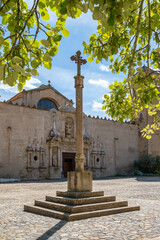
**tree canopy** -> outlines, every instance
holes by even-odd
[[[79,0],[33,0],[32,7],[29,8],[25,0],[1,0],[0,5],[0,80],[12,87],[17,83],[19,91],[23,90],[23,86],[32,76],[38,76],[37,68],[41,65],[48,69],[51,69],[52,63],[52,59],[57,53],[62,36],[69,37],[69,32],[65,26],[67,18],[77,18],[83,13],[91,11],[93,20],[98,21],[97,32],[91,35],[88,43],[84,42],[84,54],[88,55],[88,61],[91,62],[96,58],[96,64],[103,60],[109,61],[112,72],[118,74],[122,71],[126,76],[122,82],[115,81],[110,87],[110,95],[104,95],[103,108],[112,118],[121,121],[138,118],[140,113],[144,108],[148,108],[148,114],[153,116],[153,122],[151,126],[148,125],[143,132],[144,136],[150,137],[154,130],[160,129],[159,119],[160,103],[159,89],[160,83],[159,73],[155,71],[160,68],[160,4],[159,0]],[[56,14],[57,20],[50,25],[47,21],[50,19],[49,10]],[[43,39],[39,38],[39,32],[43,32]],[[146,71],[141,67],[146,64]],[[150,68],[156,69],[154,72]]]

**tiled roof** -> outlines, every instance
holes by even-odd
[[[21,92],[17,94],[7,101],[7,102],[11,101],[16,100],[23,97],[23,96],[22,92]]]

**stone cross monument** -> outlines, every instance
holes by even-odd
[[[76,62],[77,64],[77,76],[73,77],[75,78],[76,98],[76,147],[75,168],[75,172],[68,172],[67,179],[68,177],[68,191],[92,191],[92,173],[87,171],[84,171],[84,163],[83,142],[83,93],[82,95],[83,81],[84,77],[82,76],[81,75],[81,66],[82,64],[86,64],[87,61],[81,57],[81,52],[77,51],[75,56],[71,56],[71,60]]]

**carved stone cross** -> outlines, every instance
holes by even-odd
[[[82,52],[78,51],[77,50],[76,55],[71,56],[71,60],[76,62],[77,64],[77,75],[80,76],[81,74],[81,66],[82,64],[86,64],[88,62],[84,59],[82,59],[81,54],[81,53]]]

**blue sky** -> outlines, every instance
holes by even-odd
[[[38,87],[42,84],[48,84],[48,80],[51,80],[51,85],[68,98],[73,100],[74,103],[75,101],[74,77],[76,74],[76,64],[70,60],[70,57],[75,54],[77,50],[81,50],[83,58],[87,59],[87,55],[83,55],[83,47],[82,42],[84,41],[88,42],[89,37],[92,33],[96,33],[96,21],[93,21],[90,13],[86,14],[83,14],[80,18],[76,19],[68,19],[66,26],[70,32],[70,36],[67,38],[63,37],[61,43],[59,47],[59,52],[53,60],[52,69],[48,70],[43,67],[39,68],[39,76],[35,77],[28,81],[25,87],[26,90]],[[82,74],[85,78],[84,79],[84,111],[87,115],[105,117],[106,113],[100,109],[102,108],[103,95],[109,92],[108,86],[115,80],[121,81],[125,76],[122,74],[116,75],[112,73],[109,69],[109,62],[104,61],[103,63],[97,64],[94,62],[86,64],[82,66]],[[18,86],[10,87],[1,83],[0,84],[0,101],[7,100],[13,96],[18,92],[17,87]],[[55,21],[54,14],[49,21]]]

